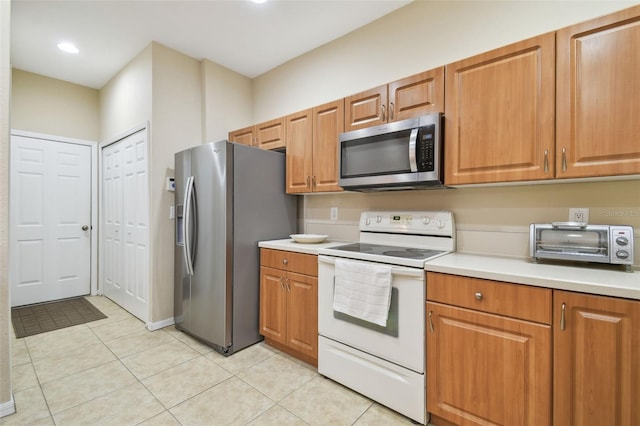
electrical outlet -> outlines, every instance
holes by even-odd
[[[569,211],[569,221],[572,222],[577,222],[588,223],[589,221],[589,209],[587,208],[570,208]]]
[[[333,221],[337,221],[338,219],[338,208],[336,207],[331,207],[330,212],[330,219]]]

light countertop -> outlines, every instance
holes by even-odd
[[[452,253],[426,262],[424,270],[430,271],[541,287],[640,300],[640,271],[626,272],[620,266],[585,264],[564,264],[548,262],[534,263],[528,259],[509,258],[459,253]],[[317,255],[319,250],[349,243],[348,242],[330,241],[314,244],[303,244],[294,242],[291,238],[259,242],[259,247]]]
[[[626,272],[620,266],[584,264],[584,266],[573,264],[534,263],[527,259],[506,258],[458,253],[454,253],[434,259],[425,264],[425,270],[430,271],[501,281],[517,283],[549,288],[640,300],[640,271]]]
[[[296,242],[291,239],[282,239],[280,240],[261,241],[258,245],[262,248],[267,248],[308,254],[317,255],[320,249],[328,248],[341,245],[348,244],[348,242],[328,241],[321,243],[305,244]]]

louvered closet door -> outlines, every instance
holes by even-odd
[[[103,293],[108,297],[139,318],[146,321],[148,317],[149,273],[149,242],[148,171],[146,130],[142,130],[104,148],[102,152],[103,180],[103,201],[102,205],[103,223],[103,260],[102,277]]]

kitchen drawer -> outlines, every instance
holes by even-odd
[[[552,290],[529,286],[447,274],[427,272],[427,300],[476,310],[480,311],[547,324],[551,324]]]
[[[261,265],[290,272],[294,272],[306,275],[317,277],[318,263],[318,259],[316,255],[305,254],[281,250],[268,249],[262,248],[261,251]]]

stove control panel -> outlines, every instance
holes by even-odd
[[[383,232],[406,234],[423,235],[453,236],[455,232],[455,225],[452,211],[369,211],[361,213],[360,224],[360,231]]]

